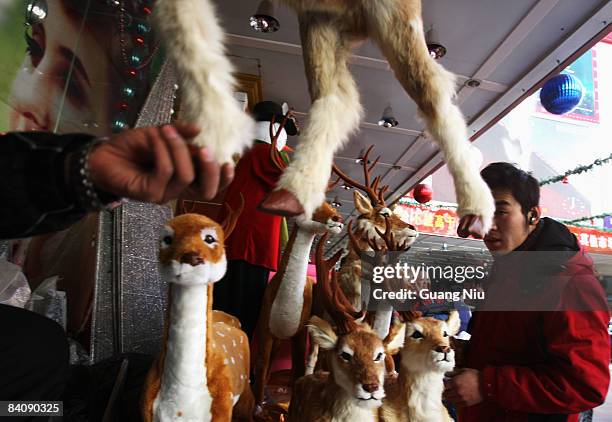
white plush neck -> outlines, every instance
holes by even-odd
[[[304,292],[306,281],[310,250],[315,236],[313,232],[305,230],[296,225],[296,236],[292,247],[283,253],[289,254],[288,262],[278,291],[271,308],[270,321],[270,329],[272,334],[276,337],[282,339],[292,337],[298,331],[300,323],[302,311],[304,304]]]
[[[264,121],[258,121],[255,125],[255,139],[269,143],[271,143],[270,130],[270,122]],[[279,151],[283,149],[286,144],[287,140],[287,134],[284,128],[280,134],[277,140],[277,148]],[[274,133],[276,133],[281,124],[278,123],[274,123]]]
[[[355,399],[348,394],[342,388],[338,387],[339,391],[333,405],[333,409],[331,413],[334,415],[332,421],[335,422],[353,422],[357,421],[362,422],[374,422],[376,419],[374,410],[360,407],[355,404]]]
[[[415,416],[415,421],[443,421],[445,413],[442,403],[443,383],[444,374],[439,372],[427,372],[425,371],[416,373],[408,371],[406,367],[402,367],[400,373],[400,381],[405,388],[404,392],[407,396],[405,399],[411,415]]]
[[[171,307],[169,315],[169,328],[160,391],[154,403],[154,415],[156,420],[165,421],[175,420],[179,411],[182,415],[181,420],[192,420],[190,417],[198,418],[193,420],[211,420],[211,409],[212,399],[207,384],[206,365],[206,344],[207,322],[208,287],[206,284],[189,286],[183,286],[171,283]]]

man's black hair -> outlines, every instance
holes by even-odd
[[[509,190],[520,205],[521,205],[522,213],[526,216],[531,209],[539,205],[540,195],[540,189],[538,181],[530,174],[518,168],[514,165],[506,162],[498,162],[490,164],[481,171],[481,175],[491,190],[496,189],[504,189]]]

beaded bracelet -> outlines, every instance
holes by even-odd
[[[99,138],[91,141],[82,146],[72,153],[69,159],[69,180],[75,193],[76,199],[79,206],[86,211],[97,211],[105,209],[108,205],[121,200],[119,197],[99,190],[94,185],[91,179],[89,164],[90,156],[93,150],[99,145],[105,142],[107,138]]]

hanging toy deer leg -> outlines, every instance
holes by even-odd
[[[299,20],[305,66],[312,102],[307,123],[290,165],[285,171],[278,184],[278,188],[262,202],[261,209],[268,212],[290,216],[305,213],[309,218],[315,208],[322,203],[334,153],[343,146],[351,132],[357,129],[362,113],[358,92],[354,80],[347,67],[347,60],[350,53],[349,36],[341,30],[342,23],[331,14],[319,13],[303,13],[298,16]]]
[[[494,211],[494,202],[489,189],[480,176],[476,167],[471,165],[471,161],[466,125],[460,110],[452,101],[455,91],[454,76],[433,60],[430,56],[426,46],[421,17],[420,1],[385,0],[373,2],[363,2],[369,32],[387,58],[398,80],[417,105],[431,135],[437,142],[444,155],[447,164],[454,181],[458,207],[458,213],[462,220],[461,228],[467,229],[461,235],[475,234],[483,236],[490,228]]]
[[[199,125],[202,132],[192,141],[196,146],[207,147],[213,158],[220,163],[233,163],[232,155],[240,152],[253,141],[254,122],[240,107],[233,95],[235,83],[232,73],[233,68],[224,51],[223,42],[223,33],[216,17],[214,7],[210,0],[157,0],[155,10],[155,19],[159,30],[167,46],[166,53],[178,72],[181,90],[181,119]],[[230,125],[222,116],[232,121]]]

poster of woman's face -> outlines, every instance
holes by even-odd
[[[143,2],[135,0],[123,1],[91,0],[0,0],[2,4],[0,22],[0,43],[7,44],[0,49],[13,58],[3,67],[0,86],[0,94],[8,109],[4,116],[0,114],[0,130],[40,130],[60,133],[73,132],[85,132],[97,135],[106,135],[111,133],[115,119],[129,124],[138,106],[138,96],[142,97],[143,85],[142,74],[148,70],[141,67],[152,50],[147,46],[151,36],[147,31],[148,10],[143,12]],[[130,74],[131,70],[137,72],[136,77]],[[14,69],[5,68],[17,63]]]
[[[141,0],[0,0],[0,87],[0,131],[45,131],[57,133],[87,133],[99,136],[105,136],[134,122],[149,85],[148,79],[154,48],[148,20],[153,1]],[[48,277],[59,276],[61,281],[58,287],[68,293],[68,330],[75,332],[83,331],[93,293],[96,263],[97,215],[91,215],[64,232],[34,238],[24,250],[24,271],[33,289]]]

